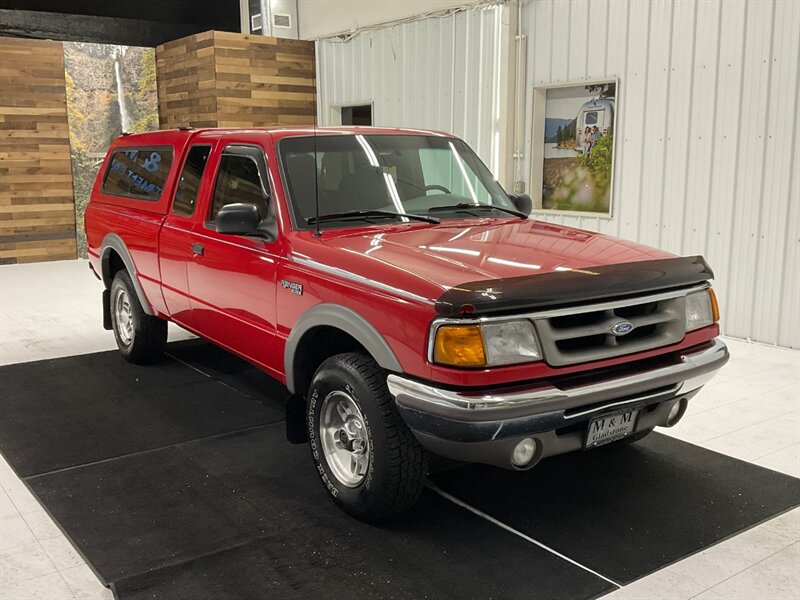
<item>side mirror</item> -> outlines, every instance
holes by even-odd
[[[219,211],[216,218],[216,230],[218,233],[231,235],[248,235],[258,233],[259,227],[261,220],[258,208],[255,204],[247,203],[235,203],[223,206]]]
[[[533,207],[533,202],[531,197],[528,194],[523,193],[519,194],[510,194],[509,197],[519,211],[524,213],[530,215]]]

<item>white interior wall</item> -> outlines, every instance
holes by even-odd
[[[368,26],[467,4],[475,0],[305,0],[298,0],[298,14],[301,39],[313,39],[334,34],[351,31]]]
[[[544,217],[549,221],[605,232],[684,255],[703,254],[714,268],[726,334],[794,348],[800,347],[800,226],[798,88],[798,52],[800,48],[800,2],[784,0],[654,0],[650,2],[605,0],[537,0],[524,4],[523,24],[528,36],[528,83],[527,148],[531,149],[532,88],[538,84],[615,76],[619,78],[613,219],[562,216]],[[529,173],[531,151],[527,152],[524,172]]]
[[[378,125],[434,129],[452,132],[466,140],[496,173],[503,155],[500,147],[501,117],[500,72],[496,67],[501,53],[502,9],[495,7],[481,10],[460,12],[445,17],[422,20],[364,33],[347,42],[324,40],[317,43],[318,95],[318,118],[321,125],[331,125],[331,107],[346,104],[373,104],[373,124]]]
[[[522,172],[530,177],[533,87],[539,84],[618,76],[619,80],[613,218],[546,216],[549,221],[605,232],[685,255],[703,254],[715,270],[726,334],[787,347],[800,348],[800,124],[799,120],[800,2],[785,0],[529,0],[523,3],[522,25],[527,38],[525,154]],[[330,105],[373,101],[375,124],[450,130],[464,138],[496,173],[505,172],[511,159],[503,151],[510,134],[504,96],[510,82],[502,77],[511,56],[498,32],[507,37],[512,5],[424,20],[366,33],[344,43],[324,41],[317,45],[320,123],[327,123]]]

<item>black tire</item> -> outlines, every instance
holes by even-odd
[[[313,378],[308,395],[307,418],[308,435],[312,458],[323,485],[336,505],[355,518],[368,522],[382,519],[403,511],[415,504],[423,490],[428,464],[428,454],[415,438],[398,413],[386,384],[386,372],[370,357],[357,353],[347,353],[333,356],[322,363]],[[368,465],[360,481],[345,483],[336,473],[335,459],[327,457],[325,443],[330,448],[331,440],[339,439],[329,430],[328,439],[323,439],[320,426],[324,410],[328,415],[327,401],[341,404],[340,399],[356,405],[367,445]]]
[[[112,327],[117,345],[124,358],[130,362],[137,364],[147,364],[157,361],[162,357],[167,341],[167,321],[145,313],[140,303],[129,275],[126,271],[120,270],[114,277],[110,291],[110,308]],[[118,302],[128,307],[130,318],[127,328],[120,320],[123,313],[127,314],[123,307],[122,312],[116,310]]]

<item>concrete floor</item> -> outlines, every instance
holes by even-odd
[[[764,346],[727,338],[733,359],[691,403],[689,411],[679,425],[662,433],[800,478],[800,352]],[[115,349],[113,335],[102,328],[100,305],[101,283],[92,276],[85,261],[0,266],[0,365]],[[800,509],[796,509],[681,561],[604,597],[611,600],[636,598],[715,599],[800,599]],[[4,600],[43,599],[52,600],[112,598],[111,592],[103,586],[2,457],[0,462],[0,597]],[[187,338],[191,335],[171,325],[170,341]]]

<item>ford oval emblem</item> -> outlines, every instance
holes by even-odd
[[[621,321],[614,324],[611,328],[611,333],[616,336],[620,336],[625,335],[629,333],[635,328],[634,324],[628,321]]]

